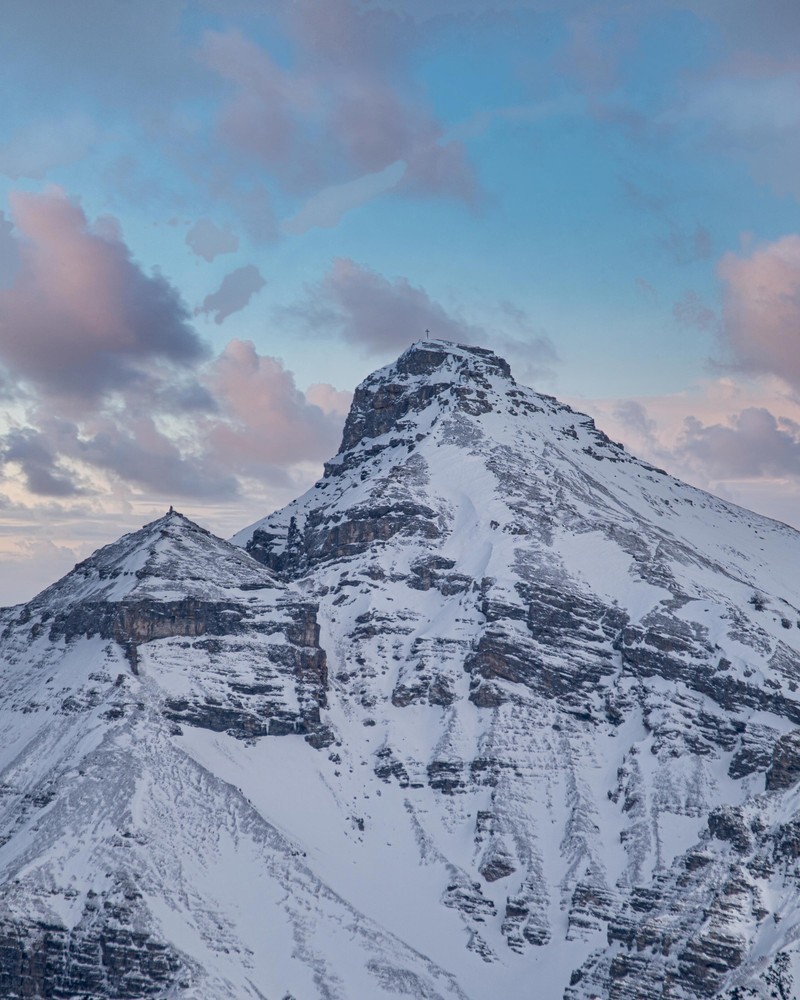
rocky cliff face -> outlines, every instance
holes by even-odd
[[[338,998],[377,996],[528,1000],[793,996],[798,982],[797,805],[800,777],[800,598],[798,533],[686,486],[626,454],[581,414],[515,383],[505,362],[486,350],[435,342],[416,345],[357,389],[339,453],[309,493],[225,543],[173,513],[96,554],[26,607],[0,612],[2,688],[0,703],[0,956],[8,996]]]

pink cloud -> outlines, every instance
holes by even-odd
[[[242,474],[255,474],[266,468],[291,465],[300,461],[323,460],[335,452],[343,421],[339,408],[326,413],[311,401],[296,387],[293,374],[276,358],[260,355],[251,342],[232,340],[210,369],[207,381],[221,407],[221,416],[209,419],[203,432],[208,447],[230,468]]]
[[[718,273],[724,284],[723,332],[726,344],[736,365],[751,373],[776,375],[788,382],[796,389],[800,389],[800,235],[790,235],[754,250],[748,257],[727,253],[718,264]]]
[[[586,399],[570,400],[578,409],[596,416],[598,425],[614,439],[622,441],[631,452],[678,477],[749,508],[800,527],[800,402],[774,376],[738,381],[725,377],[698,383],[686,392],[630,400]]]
[[[20,265],[9,288],[0,291],[0,354],[11,370],[22,377],[60,392],[90,397],[138,378],[142,364],[155,359],[185,366],[193,364],[205,355],[205,348],[189,324],[187,310],[174,288],[159,274],[148,275],[137,265],[110,219],[91,226],[81,208],[53,188],[43,195],[16,193],[9,196],[17,232]]]
[[[0,360],[22,388],[15,395],[17,425],[0,434],[0,477],[30,497],[115,496],[196,497],[208,502],[239,496],[242,476],[253,476],[262,484],[287,483],[310,463],[318,464],[336,450],[346,401],[332,386],[319,386],[308,399],[279,360],[258,355],[253,345],[234,341],[213,361],[190,325],[185,304],[163,277],[146,274],[133,259],[115,219],[106,216],[91,224],[79,206],[57,189],[39,195],[17,193],[12,200],[15,229],[2,225],[0,235],[11,240],[19,261],[9,287],[0,291]],[[252,265],[232,272],[205,305],[219,320],[244,305],[265,281]],[[0,366],[0,394],[7,395],[6,371]]]
[[[13,226],[10,220],[6,218],[4,212],[0,211],[0,288],[9,287],[19,266],[19,250],[17,242],[13,234]]]
[[[316,383],[309,386],[305,394],[309,403],[320,408],[326,414],[340,416],[343,421],[349,411],[352,400],[353,392],[337,390],[332,385],[325,383]]]

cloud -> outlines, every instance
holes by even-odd
[[[747,257],[728,252],[719,262],[718,273],[724,285],[723,336],[725,344],[736,366],[752,374],[774,374],[800,391],[800,235],[788,235],[772,243],[756,248]]]
[[[197,314],[214,314],[214,323],[221,324],[230,315],[245,308],[254,294],[260,291],[266,283],[256,265],[247,265],[236,269],[225,276],[217,290],[205,297],[201,306],[196,310]]]
[[[14,526],[19,533],[18,539],[0,540],[0,562],[4,568],[0,578],[0,608],[29,600],[56,579],[70,570],[80,557],[76,549],[55,543],[47,538],[28,538],[30,524],[42,520],[42,510],[28,510],[22,526]],[[52,529],[52,522],[47,526]]]
[[[0,51],[5,62],[16,71],[20,53],[24,53],[27,89],[14,94],[21,107],[29,93],[41,102],[42,92],[48,96],[50,106],[64,96],[67,106],[77,95],[90,94],[92,101],[116,109],[123,107],[152,115],[180,97],[202,94],[203,75],[187,54],[182,21],[185,10],[184,0],[137,0],[136,4],[92,0],[82,0],[79,17],[69,4],[53,3],[48,0],[5,0],[3,7],[3,28]]]
[[[700,488],[738,504],[800,528],[800,403],[776,377],[736,380],[727,376],[701,380],[683,392],[633,399],[572,399],[568,401],[581,411],[591,413],[612,439],[622,441],[629,452]]]
[[[406,172],[406,165],[400,161],[389,165],[380,171],[327,187],[313,195],[301,207],[284,225],[284,231],[293,235],[299,235],[314,227],[329,228],[336,226],[347,212],[368,202],[397,186]]]
[[[765,18],[763,7],[753,0],[739,0],[735,2],[728,0],[705,0],[699,9],[703,16],[713,19],[728,44],[734,48],[766,52],[782,56],[797,57],[796,39],[800,30],[800,9],[794,0],[776,0],[770,5],[769,16]]]
[[[72,446],[76,457],[97,469],[114,474],[122,482],[142,488],[160,497],[191,497],[201,499],[227,499],[239,495],[239,485],[235,476],[210,453],[195,452],[193,442],[177,442],[158,428],[155,421],[145,416],[139,416],[134,420],[116,420],[111,417],[102,420],[98,429],[89,437],[77,437]]]
[[[614,407],[613,415],[621,424],[652,445],[655,443],[656,422],[650,418],[644,406],[636,400],[620,400]]]
[[[595,8],[584,7],[570,12],[565,10],[569,42],[560,63],[563,69],[578,80],[589,95],[595,98],[606,96],[619,84],[619,66],[622,56],[635,45],[636,39],[633,29],[636,19],[634,9],[629,10],[625,18],[615,19],[608,5]]]
[[[38,496],[59,497],[73,496],[83,492],[68,472],[59,466],[44,435],[32,428],[21,428],[10,431],[0,442],[0,460],[18,465],[22,471],[28,491]]]
[[[83,158],[89,151],[96,140],[97,130],[93,123],[85,116],[72,116],[49,121],[37,121],[25,127],[8,141],[0,145],[0,172],[13,180],[24,178],[41,179],[53,169],[70,164]]]
[[[373,353],[398,352],[416,340],[423,338],[427,328],[435,338],[465,342],[479,341],[483,335],[477,327],[451,315],[422,288],[413,286],[405,277],[390,279],[347,258],[337,258],[322,283],[308,288],[308,300],[294,310],[295,314],[306,320],[311,327],[325,327],[339,333],[345,340]]]
[[[678,456],[688,458],[703,468],[707,475],[721,479],[800,476],[800,425],[786,418],[776,418],[767,408],[746,408],[724,424],[705,425],[694,417],[686,418],[683,439],[677,447]]]
[[[509,358],[522,379],[536,380],[549,377],[552,368],[558,359],[555,347],[543,331],[536,329],[525,312],[510,302],[500,302],[485,321],[478,322],[446,308],[430,296],[424,288],[414,285],[405,277],[389,278],[348,258],[337,258],[322,282],[307,287],[305,300],[283,311],[283,319],[297,321],[316,336],[325,333],[336,335],[370,354],[397,354],[416,340],[423,339],[429,329],[431,338],[490,346]]]
[[[253,345],[235,341],[213,360],[188,322],[186,307],[161,275],[146,275],[133,260],[114,219],[107,216],[90,225],[82,210],[58,190],[41,195],[15,195],[12,201],[17,235],[0,229],[19,251],[19,267],[8,288],[0,292],[0,355],[22,388],[14,396],[15,426],[0,434],[0,476],[18,495],[63,500],[75,496],[192,497],[208,504],[240,497],[242,476],[284,486],[335,451],[348,397],[329,386],[316,386],[309,399],[278,359],[258,355]],[[247,266],[230,273],[203,305],[219,322],[246,303],[265,283],[256,267]],[[0,366],[0,388],[5,396],[7,375]]]
[[[320,408],[326,414],[339,417],[343,419],[348,415],[352,400],[353,392],[336,390],[332,385],[325,383],[317,383],[309,386],[305,394],[309,403]]]
[[[658,293],[656,289],[651,283],[641,276],[637,276],[634,280],[635,285],[638,291],[644,299],[650,302],[655,302],[658,298]]]
[[[776,0],[767,18],[758,4],[748,1],[707,0],[701,5],[695,5],[694,15],[709,25],[716,44],[716,59],[708,62],[702,71],[686,78],[677,92],[683,95],[658,120],[669,129],[678,127],[700,136],[703,156],[710,152],[739,160],[745,164],[756,181],[770,185],[777,194],[800,198],[800,181],[796,167],[800,150],[800,59],[795,41],[800,25],[797,5],[788,0]]]
[[[214,222],[206,218],[202,218],[195,222],[186,235],[186,243],[194,253],[209,262],[213,261],[216,256],[234,252],[239,249],[239,239],[228,224],[222,227],[217,226]]]
[[[205,423],[202,433],[208,448],[231,469],[246,475],[269,473],[303,460],[321,460],[335,453],[343,424],[342,401],[331,387],[317,388],[316,399],[325,401],[330,407],[324,411],[296,388],[293,374],[286,370],[279,359],[259,355],[252,342],[232,340],[210,368],[207,381],[221,405],[221,416]]]
[[[449,196],[474,204],[479,196],[479,188],[462,142],[447,136],[445,129],[413,83],[410,69],[412,52],[420,39],[418,25],[402,12],[363,6],[346,0],[328,0],[325,4],[303,0],[285,7],[282,23],[289,45],[288,67],[236,30],[206,32],[199,55],[206,66],[233,86],[233,93],[220,109],[219,132],[224,141],[249,160],[268,167],[286,191],[318,198],[310,207],[327,218],[334,202],[345,210],[354,198],[357,205],[394,187],[382,172],[403,165],[406,171],[396,190],[415,195]]]
[[[19,238],[20,266],[9,288],[0,291],[0,354],[13,372],[53,391],[86,399],[141,378],[142,365],[154,360],[184,366],[196,363],[207,351],[189,323],[188,311],[176,291],[161,275],[142,272],[119,235],[116,223],[105,220],[92,227],[81,209],[57,189],[40,195],[15,193],[9,197]]]
[[[13,225],[10,220],[6,218],[4,212],[0,211],[0,290],[8,287],[12,282],[20,264],[19,246],[13,235]]]

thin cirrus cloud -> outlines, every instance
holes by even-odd
[[[682,327],[708,331],[715,329],[717,322],[717,317],[715,312],[705,304],[698,294],[692,290],[688,290],[682,297],[673,304],[672,313],[675,320]]]
[[[245,308],[253,296],[265,287],[266,283],[259,270],[255,265],[246,265],[236,269],[225,276],[217,290],[205,297],[200,307],[196,310],[196,314],[212,315],[216,324],[222,324],[230,315]]]
[[[177,291],[160,274],[147,274],[136,264],[114,225],[102,220],[92,227],[80,207],[56,189],[43,194],[13,193],[10,198],[18,239],[19,267],[9,287],[0,290],[0,358],[18,375],[50,390],[87,398],[137,380],[142,364],[156,359],[181,366],[192,365],[206,355],[206,349],[189,323],[189,314]]]
[[[403,177],[407,169],[405,163],[399,162],[391,164],[380,171],[338,184],[331,185],[312,195],[298,211],[285,222],[283,228],[285,232],[294,235],[300,235],[315,227],[324,228],[332,228],[338,225],[344,215],[349,211],[367,203],[382,194],[395,188]]]

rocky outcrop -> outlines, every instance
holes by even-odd
[[[773,747],[771,762],[766,775],[766,790],[779,790],[791,788],[800,780],[800,730],[796,730],[779,738]]]
[[[8,915],[0,915],[0,996],[28,1000],[74,1000],[77,996],[89,1000],[140,1000],[147,997],[163,997],[183,978],[186,987],[191,977],[185,963],[173,948],[146,931],[136,930],[133,909],[126,899],[101,898],[90,892],[82,919],[71,929],[58,922],[18,920]]]

